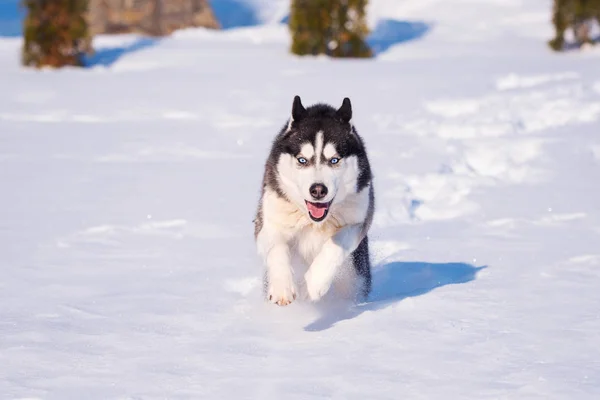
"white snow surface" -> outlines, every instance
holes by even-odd
[[[283,2],[254,1],[266,23],[216,32],[190,28],[156,42],[130,35],[95,38],[96,64],[90,68],[34,71],[19,67],[20,37],[0,38],[0,399],[13,399],[599,399],[600,394],[600,48],[554,55],[544,43],[551,37],[550,2],[538,0],[371,1],[370,22],[392,21],[378,38],[396,42],[369,61],[290,56],[288,29],[278,22]],[[258,201],[263,165],[273,137],[287,120],[294,95],[301,95],[306,105],[322,101],[338,106],[346,95],[352,99],[355,125],[365,139],[375,176],[376,218],[370,234],[375,288],[368,302],[351,307],[328,299],[316,304],[297,302],[283,308],[264,302],[261,296],[262,265],[255,251],[252,222]],[[426,33],[412,37],[411,23],[429,26]]]

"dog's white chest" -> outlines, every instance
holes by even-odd
[[[316,229],[311,226],[308,226],[298,233],[295,239],[295,243],[294,250],[296,251],[296,255],[300,257],[306,264],[310,265],[314,259],[321,250],[326,241],[330,239],[335,232],[331,229]]]

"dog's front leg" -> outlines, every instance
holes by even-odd
[[[308,294],[311,300],[315,301],[320,299],[329,290],[337,272],[341,266],[357,247],[363,236],[363,224],[355,224],[343,228],[332,237],[325,242],[321,250],[312,263],[305,275],[306,286]]]
[[[268,300],[281,306],[289,305],[296,297],[298,291],[294,282],[292,266],[291,265],[289,248],[286,239],[267,226],[266,225],[257,237],[257,244],[259,252],[262,256],[266,265],[267,296]]]

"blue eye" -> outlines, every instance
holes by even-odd
[[[298,157],[298,162],[301,164],[306,164],[307,162],[307,161],[304,157],[300,157],[299,159]]]
[[[332,158],[330,161],[331,164],[337,164],[339,162],[339,158]]]

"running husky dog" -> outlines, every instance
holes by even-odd
[[[265,295],[268,300],[281,306],[288,305],[298,297],[317,301],[332,288],[334,293],[353,301],[366,298],[371,290],[371,270],[367,234],[372,222],[374,210],[374,195],[370,165],[363,142],[352,123],[352,107],[349,99],[345,97],[339,110],[323,103],[304,108],[299,96],[294,96],[291,117],[274,140],[265,167],[259,204],[254,224],[257,249],[265,264]]]

